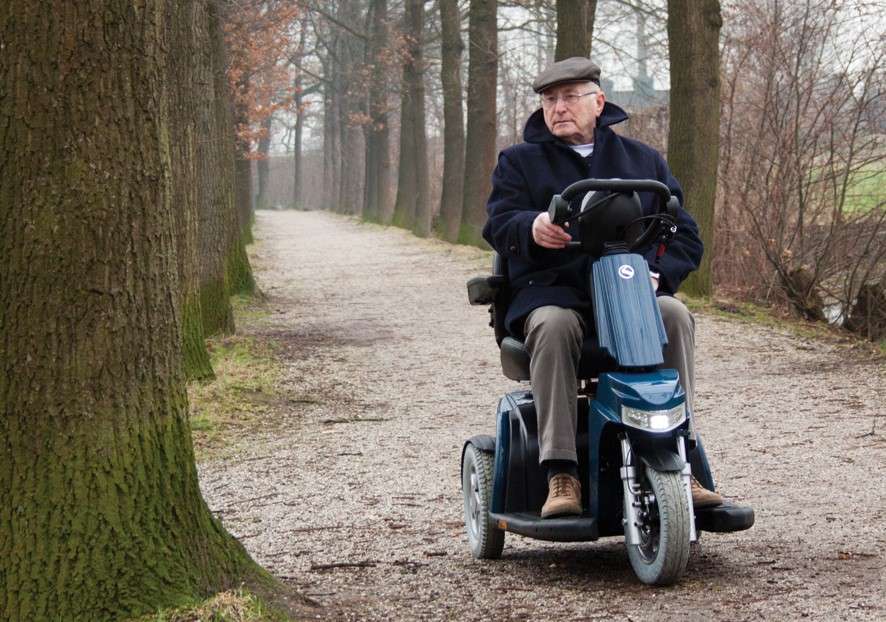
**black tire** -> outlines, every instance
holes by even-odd
[[[640,508],[646,513],[641,520],[643,542],[639,545],[627,545],[629,559],[636,575],[643,583],[653,585],[668,585],[677,581],[686,569],[690,551],[690,531],[688,502],[680,472],[660,472],[647,467],[645,471],[644,498]]]
[[[505,532],[494,525],[489,514],[491,506],[494,458],[492,454],[482,451],[470,443],[465,450],[462,467],[462,487],[464,499],[464,520],[470,548],[474,557],[480,559],[496,559],[500,557],[503,549]]]

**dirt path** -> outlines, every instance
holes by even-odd
[[[382,620],[529,619],[538,620],[649,619],[878,619],[886,618],[886,415],[886,370],[882,364],[859,362],[842,346],[812,342],[761,327],[704,316],[698,318],[698,422],[722,490],[756,509],[757,525],[750,531],[722,536],[707,534],[683,581],[673,588],[651,589],[635,581],[620,539],[570,545],[548,544],[508,534],[502,560],[482,563],[471,559],[463,532],[458,460],[463,439],[475,433],[492,433],[496,397],[517,386],[503,377],[485,309],[468,307],[464,286],[467,278],[487,271],[487,257],[479,251],[412,237],[403,231],[362,224],[325,213],[260,212],[254,263],[261,286],[270,297],[273,314],[258,330],[279,337],[289,358],[285,391],[290,403],[284,421],[255,436],[235,460],[203,464],[200,477],[209,503],[261,564],[325,606],[317,616],[326,619]]]

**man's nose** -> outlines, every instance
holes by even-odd
[[[568,108],[565,99],[561,97],[558,97],[555,104],[554,110],[558,113],[562,113],[566,112]]]

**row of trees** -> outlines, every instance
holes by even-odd
[[[238,97],[249,99],[247,83],[229,62],[225,36],[248,3],[229,5],[224,1],[84,0],[74,10],[50,9],[26,0],[0,3],[0,397],[0,618],[6,620],[117,619],[188,601],[263,574],[208,510],[199,489],[190,434],[185,380],[212,375],[204,336],[234,330],[230,297],[255,287],[243,243],[248,239],[250,211],[248,186],[249,168],[240,164],[235,117],[250,107],[234,103],[228,78],[233,76]]]
[[[773,0],[730,0],[722,10],[718,0],[433,0],[319,2],[302,0],[305,10],[296,38],[298,51],[285,60],[301,81],[294,134],[288,140],[295,154],[293,196],[275,202],[325,208],[459,242],[479,244],[490,175],[498,148],[519,141],[523,122],[538,103],[528,88],[534,74],[550,61],[578,54],[604,58],[604,84],[615,103],[627,103],[635,116],[623,131],[666,151],[669,163],[686,191],[686,206],[698,221],[707,250],[703,264],[683,288],[705,296],[715,291],[759,301],[790,303],[808,317],[836,319],[875,338],[883,331],[874,327],[884,280],[884,198],[878,184],[886,156],[878,110],[882,113],[883,46],[863,25],[878,13],[868,1],[807,0],[787,4]],[[610,66],[626,61],[636,67],[632,90],[614,90]],[[671,83],[668,91],[656,91],[646,67],[657,67],[659,80]],[[267,192],[259,192],[259,207],[268,205]],[[315,141],[305,137],[305,126],[317,132]],[[275,127],[286,127],[287,115],[279,115]],[[647,95],[647,104],[636,104],[638,95]]]
[[[321,205],[342,213],[408,228],[420,236],[435,235],[447,240],[480,245],[491,173],[501,141],[500,70],[504,65],[511,88],[528,92],[532,74],[552,60],[590,54],[597,4],[596,0],[562,0],[555,2],[503,2],[499,0],[437,0],[405,0],[399,13],[385,0],[316,3],[304,1],[310,19],[302,23],[314,45],[310,55],[304,50],[305,32],[299,36],[299,51],[291,60],[298,75],[311,74],[322,97],[323,164]],[[694,209],[700,216],[712,210],[715,176],[708,174],[716,164],[719,110],[717,106],[719,5],[715,0],[700,3],[672,0],[671,37],[679,106],[688,114],[672,117],[671,135],[678,137],[679,153],[688,156],[675,162],[676,169],[699,181],[686,187]],[[540,46],[532,72],[519,66],[520,79],[510,77],[518,67],[509,65],[498,45],[503,21],[518,15],[528,16],[529,20],[510,27],[530,34],[534,28],[552,28],[550,39]],[[296,139],[295,205],[305,204],[305,179],[301,169],[302,144]],[[640,17],[651,9],[643,2],[626,3]],[[712,217],[698,218],[712,241]],[[711,280],[707,276],[697,282],[699,291],[709,291]],[[305,111],[302,105],[296,109],[296,123],[303,127]],[[440,106],[439,114],[428,116],[428,103]],[[514,114],[514,126],[521,125],[526,114]],[[521,95],[521,108],[537,104]],[[322,69],[312,73],[307,67],[314,60]],[[259,192],[259,207],[267,204],[265,193]],[[429,140],[429,128],[437,131],[439,139]],[[431,79],[433,65],[440,82]],[[393,167],[391,153],[396,155],[397,165]]]

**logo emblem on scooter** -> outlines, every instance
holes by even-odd
[[[632,279],[635,273],[633,266],[626,264],[622,264],[618,269],[618,273],[621,278],[626,279]]]

